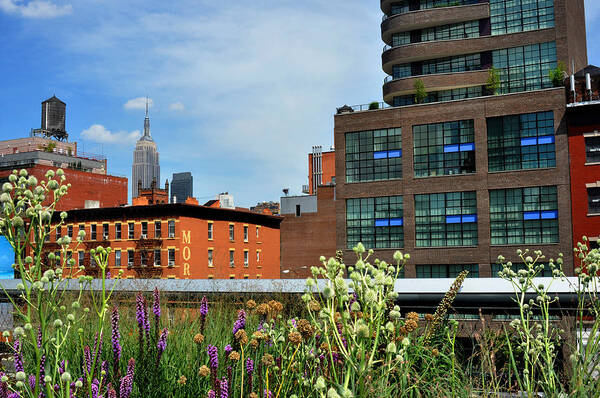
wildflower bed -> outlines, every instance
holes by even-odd
[[[515,273],[507,262],[500,276],[513,284],[519,317],[501,332],[486,331],[479,337],[473,355],[465,356],[457,345],[458,322],[446,319],[448,311],[467,273],[461,272],[434,314],[403,313],[395,303],[394,282],[410,257],[397,251],[389,263],[374,258],[360,243],[356,248],[356,264],[347,267],[339,258],[321,259],[321,267],[314,267],[301,302],[286,306],[278,300],[216,301],[204,298],[190,311],[166,317],[157,289],[150,298],[138,293],[135,298],[117,297],[106,282],[108,248],[99,247],[91,252],[99,269],[103,288],[96,292],[89,290],[90,278],[63,254],[71,238],[61,237],[62,257],[42,256],[45,238],[57,225],[50,223],[57,201],[68,192],[62,171],[49,172],[41,183],[23,171],[15,171],[2,187],[0,229],[16,251],[16,268],[22,278],[21,293],[14,303],[19,326],[2,334],[13,356],[0,364],[0,398],[35,397],[275,397],[387,397],[494,396],[501,392],[521,392],[526,396],[565,394],[584,397],[600,395],[598,383],[598,325],[597,274],[600,255],[582,244],[575,250],[582,264],[578,270],[576,334],[566,369],[557,362],[557,350],[565,344],[558,329],[553,326],[549,312],[557,300],[548,293],[551,285],[535,285],[532,280],[543,271],[542,253],[519,252],[527,267]],[[561,258],[547,261],[555,278],[563,278]],[[74,296],[64,288],[73,283],[80,287]],[[591,326],[584,327],[584,319],[591,320]],[[319,289],[318,279],[324,280],[324,287]]]

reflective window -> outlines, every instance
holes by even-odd
[[[525,31],[554,27],[554,0],[490,0],[490,13],[491,29],[492,35],[506,34]]]
[[[346,202],[346,227],[347,247],[352,248],[361,241],[366,248],[401,248],[404,244],[403,219],[403,200],[402,196],[390,196],[388,197],[349,199]]]
[[[401,132],[400,128],[378,130],[346,133],[346,181],[351,182],[381,180],[393,179],[402,177],[402,153]]]
[[[456,278],[462,271],[466,270],[468,271],[467,278],[479,278],[479,266],[476,264],[466,264],[462,265],[454,264],[442,264],[432,265],[426,264],[428,265],[416,265],[416,278]]]

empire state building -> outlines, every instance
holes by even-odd
[[[138,191],[139,181],[143,190],[151,187],[153,181],[160,182],[160,174],[159,155],[156,144],[153,140],[150,133],[150,125],[148,113],[148,99],[146,102],[146,112],[144,122],[144,131],[143,135],[137,142],[133,157],[132,174],[132,179],[131,183],[132,191],[132,198],[138,197],[139,193]]]

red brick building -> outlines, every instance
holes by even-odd
[[[280,253],[279,255],[281,217],[255,213],[245,210],[203,206],[187,204],[162,204],[71,210],[65,224],[59,229],[52,229],[49,241],[45,246],[48,252],[56,252],[60,250],[55,240],[65,235],[72,237],[74,242],[69,245],[66,255],[75,260],[75,266],[84,265],[88,274],[97,275],[100,269],[94,265],[90,255],[90,250],[99,246],[111,247],[108,263],[108,269],[114,277],[122,269],[126,278],[223,279],[270,279],[279,277]],[[79,245],[75,242],[80,230],[86,231],[84,241]]]
[[[62,168],[65,173],[66,182],[71,184],[68,195],[61,200],[58,205],[58,210],[65,210],[95,207],[109,207],[127,204],[127,197],[128,181],[126,177],[107,175],[107,162],[105,157],[97,155],[78,153],[76,143],[67,143],[39,137],[26,138],[9,140],[0,142],[0,183],[5,182],[14,169],[24,169],[39,180],[43,179],[47,171]]]
[[[321,146],[313,146],[313,152],[308,154],[308,179],[309,183],[308,188],[303,190],[307,194],[313,195],[317,192],[317,187],[321,185],[335,185],[335,151],[333,150],[323,152]]]
[[[574,75],[573,79],[567,85],[569,102],[567,106],[567,116],[570,166],[573,239],[574,244],[581,241],[583,236],[587,236],[590,240],[592,247],[598,247],[598,240],[600,236],[600,116],[600,68],[589,66]]]

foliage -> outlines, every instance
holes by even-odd
[[[374,101],[369,104],[369,108],[367,109],[371,110],[375,110],[379,109],[379,102]]]
[[[500,72],[497,68],[493,67],[489,69],[488,73],[488,77],[486,85],[486,89],[490,92],[495,95],[497,95],[501,86]]]
[[[424,84],[422,80],[421,79],[417,79],[414,84],[415,96],[415,103],[420,104],[424,102],[424,101],[427,97],[427,92]]]
[[[554,87],[560,87],[564,85],[564,82],[567,76],[567,69],[565,63],[559,60],[557,67],[550,70],[549,73],[549,77]]]

